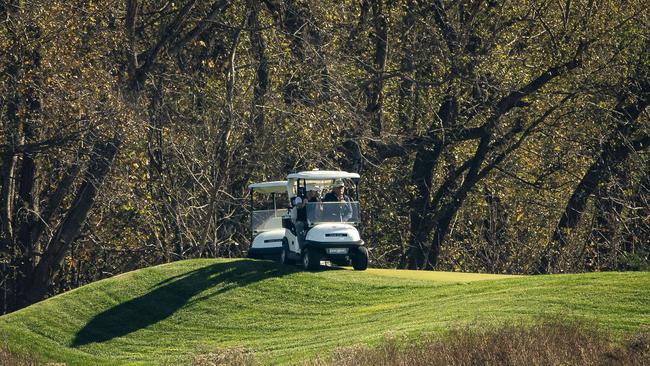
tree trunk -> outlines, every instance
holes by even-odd
[[[372,38],[375,46],[373,64],[375,73],[371,77],[375,79],[367,85],[365,92],[368,101],[365,112],[370,122],[371,131],[373,136],[380,136],[382,131],[383,77],[387,56],[387,40],[388,34],[386,16],[383,11],[383,0],[372,0],[373,27]]]
[[[413,53],[413,28],[415,25],[414,7],[413,0],[407,0],[405,7],[406,13],[402,22],[403,25],[401,42],[404,46],[404,52],[400,63],[403,75],[401,77],[398,92],[398,120],[400,128],[407,132],[412,126],[413,115],[415,111],[414,102],[414,83],[412,79],[404,75],[414,68]]]
[[[6,117],[7,119],[5,131],[7,143],[7,147],[2,154],[2,169],[0,172],[0,233],[2,236],[0,239],[5,244],[0,245],[0,249],[7,248],[14,244],[14,232],[13,217],[15,200],[17,157],[16,151],[20,143],[21,138],[19,130],[20,122],[19,116],[20,100],[18,91],[14,90],[12,95],[7,98],[6,109]],[[7,67],[7,73],[11,83],[18,83],[21,73],[19,67],[21,59],[18,55],[14,55],[12,64]]]
[[[59,269],[63,261],[65,254],[82,229],[88,215],[95,202],[97,194],[103,182],[118,151],[120,142],[117,138],[110,141],[101,141],[94,144],[85,176],[79,189],[75,196],[70,209],[56,230],[54,235],[46,247],[41,260],[36,267],[30,277],[26,279],[22,295],[20,296],[21,306],[26,306],[41,300],[47,296],[52,282],[53,276]]]
[[[416,154],[412,172],[411,182],[416,188],[415,194],[410,204],[409,217],[410,215],[410,234],[408,247],[400,267],[411,269],[421,269],[425,259],[426,248],[428,247],[428,236],[430,232],[425,221],[427,215],[430,208],[430,204],[433,175],[438,160],[442,151],[443,146],[440,142],[431,147],[422,147]]]
[[[266,43],[264,39],[258,18],[259,6],[257,0],[251,0],[251,8],[247,24],[250,28],[250,37],[253,53],[257,62],[255,70],[255,77],[251,107],[251,131],[248,136],[254,144],[256,135],[260,136],[263,134],[265,121],[265,112],[264,108],[266,100],[266,96],[269,86],[268,59],[266,55]],[[254,149],[260,146],[252,147]]]
[[[435,224],[435,230],[433,235],[432,242],[426,261],[424,265],[426,269],[433,269],[437,265],[441,247],[449,231],[451,222],[453,218],[461,207],[468,195],[474,187],[487,172],[484,174],[473,173],[473,169],[471,168],[465,176],[462,184],[451,198],[450,201],[441,208],[432,220]],[[478,167],[482,164],[485,159],[486,150],[482,151],[480,146],[474,158],[474,165]]]
[[[32,240],[32,232],[34,225],[37,220],[38,206],[35,198],[37,185],[36,174],[37,168],[32,153],[26,152],[22,155],[18,186],[18,201],[19,207],[14,216],[17,229],[16,241],[19,246],[22,253],[21,273],[28,273],[36,265],[38,248],[36,242]],[[29,120],[26,120],[23,127],[26,141],[31,142],[35,141],[34,131]]]
[[[2,171],[0,175],[0,233],[3,237],[0,237],[0,250],[6,250],[11,247],[14,239],[13,226],[13,219],[15,188],[16,154],[11,150],[10,150],[3,153],[2,160]]]
[[[257,138],[264,136],[266,126],[265,111],[266,96],[270,86],[269,76],[268,59],[266,53],[266,43],[262,33],[259,22],[259,0],[248,0],[249,10],[247,24],[250,30],[249,34],[252,48],[252,52],[256,61],[255,68],[255,79],[253,85],[253,96],[251,102],[251,107],[248,131],[244,135],[245,148],[240,153],[237,161],[233,163],[232,171],[241,172],[240,178],[230,182],[228,191],[238,195],[242,193],[250,180],[251,176],[258,166],[259,155],[265,148],[266,140]]]
[[[431,201],[431,196],[433,181],[433,177],[439,158],[445,147],[443,141],[431,134],[434,142],[433,146],[422,145],[417,151],[412,170],[411,183],[416,189],[415,194],[410,203],[410,231],[408,248],[400,263],[400,267],[412,269],[422,269],[426,258],[426,252],[428,237],[431,231],[432,224],[429,211],[438,203]],[[441,104],[437,113],[441,126],[449,126],[454,124],[457,117],[457,103],[455,97],[448,95]],[[430,127],[433,132],[436,122]]]
[[[232,132],[234,121],[234,107],[233,103],[234,93],[234,87],[236,79],[236,69],[235,65],[236,53],[240,37],[240,30],[236,30],[234,35],[229,57],[229,66],[226,75],[226,115],[219,128],[218,134],[215,139],[216,143],[213,154],[212,177],[212,184],[208,206],[207,221],[204,231],[202,235],[198,254],[200,258],[205,252],[213,218],[216,210],[215,205],[218,197],[218,193],[226,179],[226,173],[229,171],[231,151],[230,136]],[[242,28],[246,26],[248,20],[244,20]]]

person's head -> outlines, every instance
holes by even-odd
[[[309,184],[306,187],[307,193],[307,197],[311,198],[313,197],[317,197],[320,193],[320,189],[318,186]]]
[[[333,192],[338,195],[342,195],[343,194],[345,190],[345,186],[342,180],[336,180],[333,186],[332,187]]]

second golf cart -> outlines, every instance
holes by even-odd
[[[280,256],[283,249],[282,245],[285,235],[285,230],[282,225],[282,217],[288,212],[286,206],[278,207],[278,198],[285,197],[280,201],[283,206],[286,201],[287,189],[287,181],[273,181],[271,182],[262,182],[249,185],[250,193],[251,219],[251,243],[248,252],[248,257],[259,259],[270,259],[277,260]],[[255,200],[255,196],[261,196],[261,199]]]

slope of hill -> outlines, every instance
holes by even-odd
[[[642,325],[650,323],[650,273],[599,273],[529,277],[378,270],[359,272],[343,269],[334,269],[311,273],[265,261],[243,260],[206,260],[183,261],[131,272],[85,286],[0,318],[0,342],[4,341],[14,353],[30,352],[39,359],[78,364],[129,364],[186,363],[196,355],[223,348],[240,347],[255,353],[257,360],[272,363],[295,361],[325,354],[337,347],[361,343],[377,344],[387,331],[399,335],[445,332],[448,328],[467,325],[483,327],[517,323],[527,324],[545,317],[580,319],[618,335],[637,330]]]

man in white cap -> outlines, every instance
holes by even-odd
[[[345,183],[341,180],[336,180],[332,187],[332,191],[328,192],[323,198],[323,202],[338,202],[345,201],[349,202],[350,198],[345,194]]]
[[[338,202],[342,203],[340,206],[339,211],[337,215],[341,221],[348,221],[352,216],[352,209],[350,197],[345,194],[345,183],[341,180],[336,180],[332,186],[332,190],[323,197],[323,202]]]

